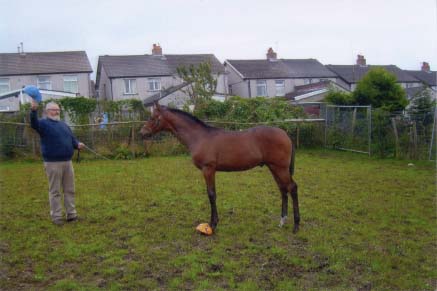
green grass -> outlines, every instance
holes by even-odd
[[[422,161],[409,168],[408,161],[378,160],[361,155],[327,151],[298,151],[295,179],[298,183],[302,223],[300,233],[292,235],[292,213],[285,227],[279,228],[281,199],[274,181],[265,167],[245,172],[217,173],[219,226],[214,236],[206,237],[194,232],[200,222],[208,222],[210,211],[203,178],[187,156],[153,158],[131,161],[84,161],[76,165],[76,206],[82,221],[58,227],[51,224],[48,213],[47,183],[41,163],[1,163],[0,168],[0,289],[5,290],[280,290],[415,290],[435,290],[437,279],[436,256],[437,250],[435,164]]]

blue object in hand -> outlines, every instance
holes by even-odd
[[[42,98],[42,96],[39,90],[36,86],[31,85],[27,85],[23,90],[23,92],[30,96],[33,99],[37,102],[41,102]]]

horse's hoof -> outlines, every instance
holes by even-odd
[[[293,234],[296,234],[299,230],[299,226],[294,226],[293,230]]]
[[[284,216],[283,218],[282,216],[280,222],[279,227],[283,227],[284,223],[285,224],[287,217],[288,216]]]

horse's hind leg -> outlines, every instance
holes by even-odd
[[[295,233],[299,230],[300,216],[299,210],[298,195],[298,187],[295,181],[291,178],[291,189],[290,191],[293,203],[294,222],[294,226],[293,233]]]
[[[287,217],[288,211],[288,193],[290,193],[293,201],[294,227],[293,231],[294,233],[298,232],[300,219],[298,201],[297,188],[297,184],[293,180],[290,175],[288,168],[280,168],[272,166],[269,166],[270,170],[278,185],[279,189],[281,193],[282,201],[282,206],[280,226],[284,224]]]
[[[281,218],[279,226],[281,227],[284,225],[288,215],[288,195],[290,183],[285,176],[280,173],[284,171],[285,170],[273,166],[269,166],[269,168],[276,182],[281,193],[282,203],[281,214]]]

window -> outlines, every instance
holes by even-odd
[[[304,79],[304,84],[306,85],[311,83],[311,79]]]
[[[161,83],[159,78],[149,78],[148,81],[149,87],[149,91],[159,91],[161,88]]]
[[[11,91],[10,89],[9,78],[0,78],[0,93],[2,93],[6,92]]]
[[[125,88],[125,93],[123,94],[136,94],[136,79],[126,79],[124,80]]]
[[[48,76],[38,76],[37,79],[37,86],[39,89],[52,90],[52,86],[51,84],[50,77]]]
[[[258,80],[256,81],[257,91],[257,96],[267,96],[267,88],[266,81],[264,80]]]
[[[283,80],[275,80],[276,96],[285,96],[285,81]]]
[[[68,75],[64,76],[64,90],[65,92],[78,93],[78,83],[77,76],[75,75]]]

